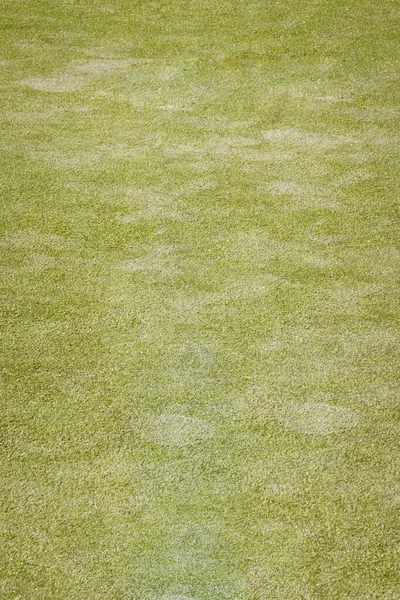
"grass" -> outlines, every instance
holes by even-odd
[[[2,333],[1,598],[9,600],[399,600],[399,540],[396,519],[399,505],[398,318],[399,231],[398,224],[398,5],[394,2],[322,0],[272,2],[79,0],[1,2],[1,216],[0,233]]]

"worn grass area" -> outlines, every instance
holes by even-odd
[[[398,600],[400,539],[395,521],[399,508],[398,316],[399,232],[397,219],[399,126],[398,77],[398,4],[389,0],[171,1],[22,0],[1,2],[1,224],[0,228],[2,335],[1,599],[12,600]]]

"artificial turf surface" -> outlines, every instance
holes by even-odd
[[[398,2],[300,0],[169,0],[147,2],[122,0],[25,0],[1,2],[1,223],[0,227],[2,336],[1,341],[1,598],[8,600],[398,600],[400,539],[396,519],[399,507],[398,317],[399,233],[397,217],[398,198],[399,100]]]

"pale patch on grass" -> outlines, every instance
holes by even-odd
[[[31,249],[33,250],[38,248],[45,247],[56,249],[62,249],[70,247],[73,243],[73,240],[59,235],[43,233],[31,230],[21,230],[8,235],[0,239],[0,247],[4,247],[20,249]]]
[[[278,483],[271,483],[264,488],[264,492],[267,497],[285,496],[292,495],[295,491],[295,490],[292,484],[286,483],[276,484]]]
[[[203,307],[211,304],[214,300],[206,299],[205,299],[203,294],[201,297],[197,296],[187,296],[175,297],[168,300],[169,304],[175,311],[180,320],[186,321],[190,320],[192,322],[197,321],[200,317],[200,312]],[[219,299],[219,296],[215,297]]]
[[[214,435],[214,429],[213,425],[204,420],[179,414],[165,414],[150,417],[144,427],[145,437],[151,441],[161,445],[182,447],[195,444],[199,442],[207,440]]]
[[[288,524],[284,522],[280,521],[268,521],[265,523],[260,524],[255,528],[257,532],[268,537],[272,534],[273,535],[280,534],[284,531],[288,529]]]
[[[393,287],[393,283],[398,282],[398,275],[400,267],[400,249],[394,246],[381,246],[373,249],[369,249],[362,252],[356,252],[352,253],[351,257],[358,269],[364,273],[374,277],[378,280],[384,280],[386,285]]]
[[[183,219],[183,215],[177,208],[177,202],[169,195],[167,195],[160,191],[147,188],[139,189],[141,188],[126,187],[122,186],[108,191],[108,196],[116,203],[123,204],[134,212],[116,215],[115,220],[119,222],[126,223],[136,222],[141,219],[150,219],[157,218],[177,220]]]
[[[200,178],[198,179],[193,179],[185,184],[174,189],[171,195],[178,197],[189,197],[199,192],[211,189],[215,186],[208,179]]]
[[[375,487],[375,491],[376,495],[380,498],[381,503],[384,508],[393,508],[397,509],[400,508],[400,484],[394,482],[394,485],[388,486],[384,484],[379,484]]]
[[[375,386],[358,395],[356,400],[368,406],[372,406],[376,408],[385,408],[389,406],[397,407],[400,400],[400,390],[395,386],[387,384],[388,385],[381,385]]]
[[[264,188],[274,194],[280,195],[284,195],[288,194],[293,195],[303,195],[305,192],[310,193],[310,190],[312,190],[312,186],[303,185],[295,182],[279,181],[272,181],[274,182],[264,184]]]
[[[234,136],[230,137],[224,136],[215,136],[202,143],[201,145],[181,144],[166,148],[165,151],[169,156],[178,156],[189,152],[200,156],[207,167],[212,170],[215,166],[213,162],[216,157],[227,156],[240,158],[246,161],[261,161],[278,162],[285,159],[285,154],[277,156],[277,152],[253,147],[260,144],[260,139],[242,136]],[[286,153],[287,158],[290,155]]]
[[[40,148],[35,150],[30,153],[30,158],[34,160],[39,160],[52,167],[59,168],[95,166],[102,161],[123,159],[127,157],[136,156],[142,154],[142,149],[138,146],[131,146],[121,143],[117,143],[113,145],[103,144],[98,146],[96,151],[77,151],[73,153],[62,149],[56,150],[51,144],[47,145],[45,144]]]
[[[315,96],[307,98],[307,105],[309,109],[317,112],[320,111],[326,111],[327,108],[334,107],[336,110],[339,106],[341,110],[345,110],[350,103],[351,105],[352,99],[348,97],[343,97],[339,95],[335,95],[331,95],[319,96]]]
[[[259,228],[248,231],[239,231],[232,234],[227,238],[221,240],[220,247],[221,254],[226,257],[238,260],[242,262],[251,264],[252,268],[255,266],[264,265],[268,259],[278,251],[281,243],[265,230]]]
[[[179,361],[183,369],[191,372],[195,372],[207,370],[211,367],[215,359],[213,349],[207,346],[202,346],[192,345],[188,344],[183,348],[180,354]]]
[[[168,63],[167,59],[161,58],[140,57],[136,57],[131,59],[130,60],[132,64],[137,66],[150,65],[160,65],[158,66],[164,65],[164,66],[168,64]]]
[[[181,200],[188,198],[200,192],[213,188],[213,184],[205,178],[198,178],[177,187],[166,194],[156,189],[139,189],[126,187],[111,191],[110,195],[116,194],[119,200],[124,199],[124,203],[128,206],[135,210],[131,214],[117,214],[115,218],[118,222],[125,223],[133,223],[140,219],[151,219],[156,217],[165,219],[180,220],[184,220],[184,215],[179,209],[182,205]]]
[[[332,194],[333,190],[328,186],[325,187],[311,184],[302,184],[295,181],[272,181],[259,186],[260,191],[265,191],[271,194],[279,196],[289,196],[296,201],[286,208],[296,209],[307,207],[316,206],[334,209],[340,208],[340,204],[332,199]]]
[[[159,246],[158,247],[149,252],[147,255],[127,260],[119,263],[118,268],[127,272],[147,274],[152,276],[173,277],[178,273],[178,268],[174,265],[170,247]]]
[[[192,144],[176,144],[178,145],[169,146],[165,147],[164,151],[167,156],[174,157],[178,157],[187,154],[194,154],[198,155],[204,153],[204,149],[199,147]]]
[[[121,223],[127,224],[134,223],[138,221],[138,217],[137,215],[125,214],[120,214],[115,216],[115,221]]]
[[[215,140],[210,142],[210,146],[218,148],[219,144],[222,149],[235,148],[250,147],[259,144],[260,140],[256,138],[241,136],[232,136],[228,138],[219,138]]]
[[[387,151],[387,150],[396,152],[398,145],[400,141],[400,136],[394,127],[388,125],[385,127],[380,127],[375,125],[375,127],[371,126],[365,134],[364,137],[366,143],[364,147],[371,146],[375,146],[375,152],[381,149]]]
[[[123,70],[129,68],[132,64],[132,60],[116,60],[111,59],[105,60],[98,59],[96,60],[88,60],[79,64],[76,64],[75,69],[78,73],[83,73],[91,75],[101,75],[105,73],[110,73]]]
[[[270,427],[277,423],[292,431],[313,435],[327,435],[340,432],[356,426],[358,422],[358,415],[351,409],[324,401],[316,401],[301,403],[294,403],[288,404],[276,398],[273,393],[267,393],[262,386],[255,385],[247,389],[240,400],[238,405],[242,418],[254,420],[259,423]],[[324,400],[329,399],[329,395],[321,394],[315,398]]]
[[[302,253],[301,260],[302,260],[311,266],[320,269],[326,269],[331,268],[339,264],[339,261],[331,258],[327,258],[319,256]]]
[[[303,150],[310,149],[314,151],[322,151],[336,148],[344,144],[358,142],[357,138],[352,136],[336,135],[326,135],[304,131],[292,128],[276,129],[261,132],[264,140],[272,144],[279,144],[292,147],[299,148]]]
[[[333,103],[344,102],[348,102],[351,100],[349,99],[342,98],[338,96],[329,95],[325,95],[327,96],[318,96],[314,98],[314,100],[319,101]]]
[[[320,186],[312,184],[304,184],[294,181],[282,181],[277,180],[262,184],[259,189],[264,190],[276,195],[289,195],[301,198],[308,198],[311,200],[316,200],[322,202],[326,202],[326,198],[330,196],[331,190],[328,186]],[[336,205],[332,200],[329,204]]]
[[[287,576],[288,566],[276,561],[271,565],[260,564],[249,569],[247,575],[248,586],[252,600],[268,600],[266,599],[277,600],[282,598],[289,599],[314,600],[315,597],[303,582],[294,580]],[[292,545],[291,552],[295,552],[295,540],[292,539],[291,544]],[[297,546],[297,553],[302,551]],[[280,549],[283,550],[284,546]]]
[[[352,428],[356,426],[358,421],[357,414],[348,408],[325,403],[313,402],[315,403],[296,403],[279,408],[275,408],[273,412],[278,420],[288,429],[302,433],[314,435],[327,435],[340,432],[346,429]]]
[[[312,240],[317,242],[320,243],[330,245],[338,243],[343,242],[347,239],[347,236],[343,234],[326,234],[322,235],[318,235],[312,236]]]
[[[302,491],[304,472],[304,465],[294,465],[289,462],[285,465],[280,456],[276,457],[273,454],[263,459],[257,458],[250,461],[245,465],[242,475],[244,484],[243,487],[248,490],[255,489],[263,490],[263,498],[285,496],[292,496],[297,493]],[[308,458],[310,463],[314,461],[314,457],[310,455]]]
[[[47,77],[36,77],[22,82],[28,86],[39,91],[64,93],[78,91],[90,82],[90,77],[99,76],[126,69],[131,65],[131,61],[127,60],[112,60],[98,59],[96,60],[89,60],[82,62],[74,61],[65,67],[54,71]]]
[[[345,175],[335,180],[332,185],[336,188],[337,187],[348,186],[353,185],[357,183],[371,180],[374,176],[372,172],[366,169],[355,168],[357,169],[352,169],[348,171]]]
[[[53,268],[56,266],[56,260],[52,257],[42,253],[32,253],[31,255],[27,256],[24,262],[24,269],[31,271],[41,271]]]
[[[184,382],[193,381],[199,384],[207,382],[211,382],[211,373],[213,365],[215,361],[215,350],[210,346],[204,345],[186,344],[180,351],[176,359],[172,363],[169,372],[171,379],[177,382]]]
[[[236,150],[236,155],[248,162],[264,162],[272,164],[277,164],[286,163],[294,158],[294,153],[289,151],[275,150],[277,151],[254,148],[243,148]],[[246,165],[243,165],[243,170],[247,170]]]
[[[230,303],[241,300],[249,300],[264,296],[272,289],[278,287],[302,287],[299,283],[290,281],[282,277],[269,273],[265,273],[260,275],[240,278],[236,277],[234,280],[226,282],[219,292],[209,292],[198,295],[178,295],[169,299],[169,303],[181,320],[193,322],[199,320],[203,312],[207,311],[211,308],[220,308],[227,307]]]
[[[286,343],[284,340],[280,339],[274,337],[266,341],[259,343],[258,347],[262,353],[270,354],[271,352],[275,352],[283,350],[285,347]]]
[[[57,373],[56,371],[48,372],[45,371],[41,374],[51,378],[57,387],[59,389],[79,401],[81,397],[86,395],[88,391],[96,382],[107,379],[108,374],[99,370],[76,370],[67,376],[63,373]],[[52,322],[48,323],[45,323],[46,327],[57,332],[58,330],[52,326]],[[59,327],[59,331],[62,331],[62,325],[58,324]]]
[[[179,595],[174,594],[170,595],[171,594],[167,594],[160,597],[160,600],[198,600],[198,599],[184,595],[178,594]]]
[[[111,14],[111,15],[115,14],[115,9],[111,7],[105,6],[101,6],[97,8],[98,11],[104,14]]]
[[[254,120],[246,120],[234,119],[223,115],[211,116],[204,116],[202,117],[189,115],[191,116],[186,117],[185,122],[199,128],[212,132],[217,131],[224,132],[228,130],[241,130],[254,124]]]
[[[39,91],[55,93],[60,93],[75,92],[80,90],[85,86],[85,81],[83,78],[73,74],[60,72],[56,72],[48,77],[38,77],[22,82],[27,86]]]
[[[192,108],[181,103],[180,104],[176,103],[172,104],[160,105],[158,108],[165,111],[172,112],[190,111],[191,109]]]
[[[111,43],[109,45],[93,47],[89,48],[79,47],[79,52],[84,55],[97,59],[114,60],[118,60],[118,47],[114,47]],[[129,60],[133,63],[132,59]]]
[[[385,106],[377,107],[362,107],[364,108],[349,106],[344,109],[345,113],[349,116],[355,119],[372,123],[376,123],[378,121],[390,121],[399,120],[400,112],[398,108],[394,107]]]
[[[292,283],[284,278],[267,273],[257,276],[241,278],[242,279],[237,278],[233,281],[228,283],[222,295],[221,300],[225,302],[229,301],[233,301],[241,299],[251,299],[256,297],[265,295],[268,291],[277,286],[283,286],[298,287],[297,285]]]
[[[280,24],[285,30],[290,29],[296,25],[300,23],[299,19],[284,19],[280,21]]]
[[[263,230],[256,230],[245,232],[240,232],[231,236],[221,244],[221,255],[230,257],[240,264],[244,265],[248,264],[251,268],[264,266],[268,271],[268,259],[284,256],[287,257],[294,257],[318,268],[327,268],[339,264],[337,260],[331,257],[319,256],[306,251],[305,246],[292,242],[284,242],[275,238]],[[283,276],[271,274],[267,272],[255,277],[241,278],[236,276],[237,288],[244,288],[248,287],[250,294],[253,289],[270,284],[274,282],[297,287],[300,284],[291,281]]]
[[[15,46],[22,49],[27,50],[31,50],[35,52],[37,52],[43,49],[48,49],[51,45],[43,41],[39,43],[31,39],[20,39],[15,41]],[[43,18],[44,20],[44,17],[40,17]]]
[[[222,155],[241,156],[242,149],[248,150],[253,146],[258,144],[259,140],[252,138],[246,138],[237,136],[231,137],[222,137],[220,136],[209,139],[203,146],[205,152],[211,154]],[[252,148],[251,151],[255,151]]]
[[[43,120],[60,117],[64,113],[65,109],[60,107],[54,108],[40,111],[36,111],[18,112],[14,111],[6,112],[1,118],[5,120],[18,121],[18,122]]]
[[[382,286],[378,284],[366,283],[352,284],[351,286],[340,283],[329,291],[329,296],[333,299],[341,304],[352,303],[350,304],[358,303],[365,298],[375,294],[379,294],[382,290]],[[331,242],[327,239],[327,243]]]
[[[376,327],[371,327],[366,331],[356,333],[354,332],[349,332],[344,335],[340,336],[339,340],[343,349],[347,354],[352,355],[368,351],[381,352],[386,349],[392,349],[394,350],[399,347],[400,343],[399,333],[391,329]]]

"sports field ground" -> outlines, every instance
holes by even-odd
[[[0,596],[2,600],[400,600],[399,305],[399,28],[400,4],[390,0],[2,0],[0,7],[0,164],[1,441]]]

